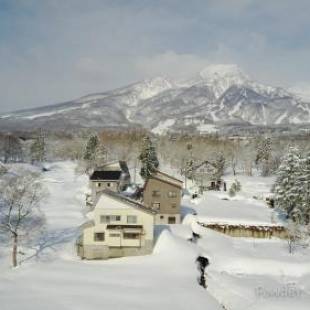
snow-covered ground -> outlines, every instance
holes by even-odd
[[[210,310],[223,309],[221,303],[229,310],[256,309],[308,309],[310,302],[310,250],[306,248],[298,248],[294,254],[289,254],[286,241],[274,239],[268,240],[245,238],[232,238],[196,225],[196,220],[208,220],[215,219],[261,223],[272,222],[272,213],[262,201],[251,198],[263,196],[268,192],[273,179],[238,177],[244,188],[233,201],[222,200],[223,194],[209,192],[203,197],[192,202],[189,197],[185,197],[183,202],[185,217],[183,224],[158,228],[158,239],[152,255],[99,261],[82,261],[75,254],[74,242],[79,233],[79,226],[85,221],[84,202],[85,197],[83,193],[87,190],[87,179],[83,176],[75,176],[74,171],[75,165],[69,162],[51,164],[50,171],[43,173],[43,181],[46,185],[50,194],[42,205],[47,221],[46,228],[33,249],[23,248],[24,256],[19,257],[24,261],[19,268],[13,269],[9,268],[9,245],[3,243],[0,247],[0,310],[13,310],[22,308],[26,310],[48,309],[117,309],[206,309]],[[195,262],[198,255],[207,255],[210,259],[211,265],[206,269],[208,286],[207,291],[198,285],[197,280],[199,274]],[[193,230],[202,236],[196,244],[188,242]],[[189,214],[194,210],[198,212],[196,216]]]
[[[186,215],[182,225],[189,225],[193,231],[201,236],[196,244],[210,260],[211,264],[207,269],[208,291],[222,304],[228,309],[234,310],[253,309],[266,309],[270,310],[279,309],[309,309],[310,301],[310,249],[299,245],[293,254],[289,254],[287,241],[278,239],[233,238],[200,226],[196,222],[211,223],[209,222],[269,225],[283,223],[276,212],[267,207],[263,198],[269,195],[274,178],[253,177],[237,176],[242,185],[242,189],[236,197],[231,198],[223,192],[210,191],[201,197],[193,200],[187,195],[183,200],[183,211]],[[228,188],[234,179],[231,175],[227,177]],[[191,213],[198,213],[192,216]]]
[[[183,206],[190,209],[194,206],[195,211],[198,213],[198,220],[204,223],[217,222],[224,223],[245,224],[270,225],[271,223],[276,224],[281,222],[276,213],[272,209],[268,208],[265,202],[265,198],[270,192],[271,185],[274,181],[273,177],[266,178],[260,177],[252,177],[238,176],[237,178],[240,182],[242,186],[241,192],[240,190],[235,197],[229,197],[227,192],[219,191],[220,192],[210,191],[191,202],[189,195],[183,199]],[[234,176],[226,176],[227,188],[228,190],[234,180]]]
[[[85,204],[83,193],[86,189],[87,180],[83,177],[76,177],[74,173],[74,163],[59,163],[51,165],[51,171],[44,173],[43,181],[47,185],[50,195],[41,207],[47,218],[47,227],[35,251],[24,248],[28,256],[21,259],[25,260],[20,267],[14,270],[9,267],[9,247],[2,247],[2,255],[0,255],[0,310],[29,309],[67,309],[130,309],[134,310],[143,309],[188,309],[189,305],[193,309],[222,309],[218,302],[206,291],[197,284],[198,271],[195,262],[198,252],[197,247],[181,238],[171,234],[168,230],[163,232],[158,239],[153,255],[138,257],[123,258],[106,261],[81,261],[75,254],[74,243],[79,231],[79,225],[85,221],[83,209]]]

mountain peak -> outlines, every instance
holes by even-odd
[[[210,65],[201,70],[199,74],[202,79],[207,80],[213,80],[221,78],[232,78],[236,79],[237,78],[243,81],[247,80],[249,79],[247,75],[235,64],[213,64],[215,65]]]
[[[233,85],[242,85],[247,84],[250,80],[248,76],[235,64],[213,64],[215,65],[210,65],[201,70],[198,76],[198,83],[206,85],[211,88],[217,98],[219,98],[227,89]]]

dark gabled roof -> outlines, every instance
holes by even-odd
[[[90,180],[106,180],[117,181],[120,179],[122,171],[94,171],[92,175],[90,176]]]

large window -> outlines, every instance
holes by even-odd
[[[152,193],[152,197],[160,197],[160,191],[158,190],[153,190]]]
[[[176,198],[177,196],[177,192],[175,191],[169,191],[168,193],[168,197],[171,198]]]
[[[124,239],[138,239],[140,238],[140,234],[138,233],[124,233],[123,235]]]
[[[127,223],[130,224],[136,224],[137,222],[137,216],[133,215],[128,215],[127,218]]]
[[[94,241],[98,241],[100,242],[105,241],[105,233],[103,232],[96,232],[98,233],[94,233]]]
[[[100,216],[100,222],[103,223],[117,222],[121,221],[121,216],[119,215],[104,215]]]
[[[156,202],[152,203],[152,209],[157,210],[161,209],[160,208],[160,203],[159,202]]]
[[[174,217],[170,217],[169,215],[168,220],[168,224],[175,224],[176,222],[176,218]]]

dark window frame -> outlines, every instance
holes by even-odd
[[[176,222],[176,217],[174,216],[169,216],[168,219],[168,224],[175,224]]]
[[[140,233],[135,233],[137,232],[133,233],[127,232],[126,234],[124,231],[123,235],[123,239],[127,239],[128,241],[128,239],[135,240],[140,239],[141,235]]]
[[[95,232],[94,235],[94,241],[97,242],[104,242],[105,240],[105,232]]]

